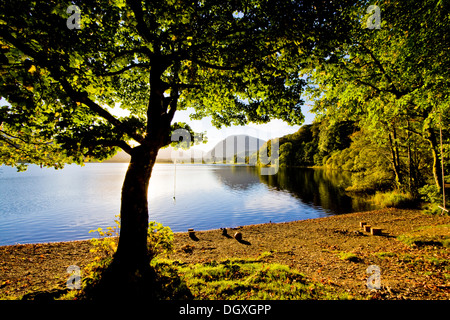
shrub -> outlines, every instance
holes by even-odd
[[[421,199],[426,202],[434,204],[441,204],[442,202],[442,194],[439,189],[436,185],[426,185],[418,189],[418,193],[421,195]]]
[[[424,208],[423,212],[426,214],[435,215],[441,215],[443,210],[439,207],[439,203],[427,203],[429,204],[425,204],[423,210]]]
[[[160,223],[153,221],[149,223],[148,238],[148,250],[151,258],[157,257],[156,256],[170,253],[173,249],[174,234],[169,227],[165,227]]]
[[[116,219],[115,222],[117,225],[113,227],[109,227],[104,230],[100,228],[91,231],[88,233],[97,232],[100,237],[91,239],[93,247],[90,251],[96,254],[92,262],[85,267],[83,271],[83,287],[92,286],[100,279],[101,274],[110,264],[117,249],[118,239],[120,227],[120,221]],[[159,223],[153,221],[149,223],[147,247],[151,259],[152,259],[159,255],[169,253],[173,248],[173,243],[174,235],[172,231],[169,227],[165,227],[160,223]]]
[[[394,191],[384,192],[378,192],[373,196],[372,201],[377,205],[381,207],[407,208],[413,207],[417,204],[414,198],[410,193],[403,193],[399,191],[395,190]]]

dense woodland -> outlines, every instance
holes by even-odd
[[[394,145],[389,138],[387,143],[382,143],[376,137],[376,133],[361,129],[352,121],[342,121],[331,124],[326,120],[308,125],[304,125],[295,133],[281,137],[279,141],[279,167],[312,166],[321,166],[332,169],[353,172],[353,185],[347,190],[362,192],[384,191],[397,189],[411,193],[415,196],[428,195],[439,198],[433,172],[433,155],[430,145],[426,139],[421,139],[404,136],[397,134],[397,143]],[[448,130],[443,130],[443,140],[448,141]],[[449,158],[444,158],[444,168],[450,164]],[[448,182],[448,170],[446,170],[447,180]],[[442,146],[448,148],[448,144]],[[437,200],[429,198],[425,200]]]
[[[309,98],[313,101],[317,120],[311,125],[303,126],[297,133],[280,138],[280,166],[322,166],[354,172],[353,191],[371,191],[396,190],[409,193],[412,197],[433,202],[441,202],[445,182],[449,183],[450,147],[450,96],[449,92],[450,64],[449,32],[450,28],[448,3],[432,1],[386,1],[383,5],[379,28],[368,29],[355,27],[350,31],[352,39],[350,43],[342,43],[326,57],[309,57],[304,70],[307,77]]]

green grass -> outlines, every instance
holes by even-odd
[[[188,264],[181,264],[171,261],[161,261],[157,263],[159,269],[175,268],[183,282],[190,291],[193,299],[202,300],[259,300],[270,299],[276,300],[299,299],[349,299],[353,298],[346,292],[338,292],[334,287],[310,280],[303,274],[284,265],[273,263],[264,263],[257,259],[240,259],[192,265]]]
[[[415,200],[410,193],[403,193],[399,191],[393,190],[395,191],[383,192],[378,192],[373,196],[371,200],[378,206],[383,208],[387,207],[400,208],[409,208],[417,206]]]
[[[376,255],[375,256],[379,257],[379,258],[383,259],[387,257],[395,257],[396,255],[396,253],[392,252],[378,252],[374,254]]]
[[[450,224],[443,224],[445,225],[428,226],[419,228],[411,232],[399,235],[397,239],[402,242],[409,246],[422,246],[426,245],[437,246],[441,246],[446,248],[450,248]]]
[[[351,252],[341,251],[342,252],[338,252],[338,255],[341,260],[347,261],[358,262],[360,260],[358,256],[355,254]]]

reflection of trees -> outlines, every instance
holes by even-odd
[[[346,172],[340,172],[336,170],[301,168],[279,168],[278,174],[272,175],[260,175],[260,168],[251,166],[224,166],[218,165],[214,166],[213,173],[224,185],[233,190],[246,190],[262,182],[267,185],[273,190],[286,191],[304,203],[310,205],[319,206],[334,213],[344,213],[368,210],[373,209],[367,202],[359,198],[347,195],[344,189],[351,184],[351,174]]]
[[[246,190],[252,187],[252,186],[260,183],[259,172],[259,168],[251,166],[214,166],[213,172],[219,180],[226,186],[234,190]]]
[[[346,194],[344,189],[351,184],[351,175],[348,173],[344,173],[334,170],[299,168],[280,168],[277,174],[272,176],[260,176],[260,180],[272,188],[279,190],[286,190],[306,204],[310,204],[330,210],[335,213],[343,213],[362,210],[368,210],[372,208],[367,203],[362,201],[356,201]]]

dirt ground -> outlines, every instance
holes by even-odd
[[[197,263],[234,258],[251,258],[264,257],[263,261],[281,263],[297,269],[313,280],[332,285],[341,290],[345,290],[358,299],[422,299],[433,300],[450,299],[450,248],[431,243],[421,246],[409,246],[398,240],[397,236],[428,226],[450,224],[450,216],[433,216],[424,214],[418,210],[383,209],[381,210],[284,223],[274,223],[246,226],[227,230],[227,235],[223,235],[221,230],[197,231],[191,237],[186,233],[175,233],[175,251],[168,258],[189,263]],[[88,240],[58,243],[19,245],[0,247],[0,298],[14,297],[19,298],[28,292],[47,290],[65,290],[68,277],[67,268],[73,264],[82,268],[94,257],[89,251],[92,246]],[[367,268],[371,265],[378,265],[380,272],[381,290],[370,290],[367,286],[368,273]],[[362,230],[359,225],[360,221],[364,221],[371,225],[382,229],[382,235],[372,235]],[[242,240],[238,241],[232,236],[237,232],[241,232]]]

